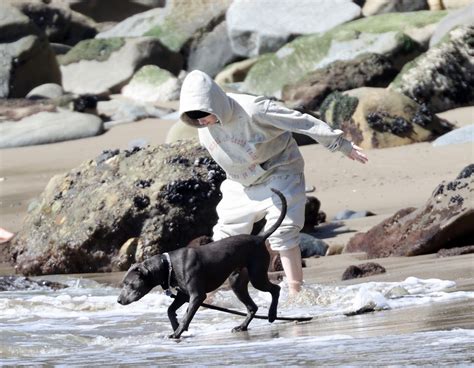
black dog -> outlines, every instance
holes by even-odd
[[[282,211],[277,221],[267,232],[260,236],[250,235],[239,235],[230,237],[198,247],[187,247],[152,257],[143,262],[132,266],[123,279],[123,287],[117,301],[124,306],[140,299],[156,286],[160,285],[165,291],[171,287],[177,287],[177,295],[168,309],[168,316],[174,332],[170,337],[179,338],[183,332],[187,330],[194,315],[206,298],[206,293],[213,291],[223,284],[228,277],[232,289],[238,298],[247,307],[247,315],[243,323],[232,330],[235,331],[246,331],[258,308],[249,295],[247,286],[249,280],[256,289],[269,292],[273,295],[268,316],[269,322],[273,322],[277,316],[277,307],[280,291],[280,287],[270,282],[267,274],[270,258],[265,243],[266,239],[280,226],[286,214],[287,206],[285,197],[278,190],[270,189],[279,196],[282,203]],[[180,325],[176,317],[176,312],[185,302],[190,302],[187,311]]]

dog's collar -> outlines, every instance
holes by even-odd
[[[165,261],[168,265],[168,274],[167,285],[162,285],[162,288],[167,292],[172,288],[171,283],[171,279],[173,270],[172,265],[169,254],[167,253],[163,253],[162,256],[163,261]]]

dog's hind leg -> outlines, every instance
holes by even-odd
[[[168,317],[171,323],[173,331],[176,331],[179,325],[176,314],[176,311],[185,303],[189,300],[188,296],[178,291],[178,292],[175,298],[169,307],[167,313],[168,313]]]
[[[240,272],[234,271],[229,277],[229,282],[232,289],[240,301],[246,306],[247,310],[247,315],[245,319],[242,324],[233,328],[231,332],[247,331],[248,326],[251,321],[258,310],[258,306],[254,303],[250,296],[248,292],[248,280],[249,282],[247,271],[246,269],[242,269]]]

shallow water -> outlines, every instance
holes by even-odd
[[[189,331],[178,341],[167,339],[172,330],[165,313],[171,300],[157,289],[139,301],[128,306],[122,306],[115,302],[120,289],[83,279],[63,276],[49,279],[69,284],[69,288],[56,291],[41,289],[25,291],[6,292],[0,293],[0,365],[7,365],[103,366],[132,365],[167,366],[172,365],[195,366],[276,366],[316,365],[351,366],[393,366],[422,365],[469,366],[474,363],[474,318],[472,314],[474,303],[474,292],[454,291],[454,282],[434,279],[424,280],[411,277],[399,283],[373,282],[341,287],[316,285],[307,286],[298,299],[289,302],[284,285],[279,309],[280,316],[314,316],[313,321],[304,323],[278,322],[271,324],[264,320],[253,320],[248,332],[234,333],[229,331],[244,318],[201,308],[191,323]],[[230,291],[219,291],[211,297],[212,304],[242,310],[241,305]],[[265,315],[270,296],[252,289],[251,295],[260,307],[259,314]],[[348,317],[343,314],[368,305],[376,310],[372,313]]]

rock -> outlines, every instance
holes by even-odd
[[[30,290],[43,290],[47,289],[56,290],[66,288],[69,286],[60,283],[44,280],[33,280],[27,277],[12,275],[7,276],[0,276],[0,291],[7,291]]]
[[[160,118],[168,113],[172,110],[155,107],[154,104],[121,98],[114,98],[110,100],[97,102],[97,114],[108,121],[103,125],[107,129],[114,125],[121,123],[128,123],[147,118]]]
[[[168,71],[160,68],[154,65],[145,65],[135,73],[130,82],[122,88],[122,95],[131,99],[140,101],[151,102],[167,101],[178,100],[181,86],[181,81]]]
[[[474,36],[474,26],[456,28],[451,31],[444,41],[431,48],[425,53],[406,65],[389,87],[404,94],[421,103],[425,103],[433,112],[445,111],[457,107],[473,105],[474,101],[474,65],[473,57],[474,47],[472,40]]]
[[[346,247],[345,252],[366,252],[369,258],[396,256],[411,256],[434,253],[443,248],[450,248],[474,244],[474,229],[472,225],[474,221],[474,197],[473,193],[474,165],[469,165],[454,181],[443,181],[435,190],[424,206],[419,208],[408,208],[400,210],[396,214],[377,225],[365,233],[359,233],[352,237]]]
[[[63,86],[66,91],[78,94],[107,94],[111,92],[119,92],[123,85],[127,83],[136,71],[145,65],[156,65],[176,75],[181,69],[182,63],[182,56],[170,51],[157,40],[151,37],[98,39],[88,40],[79,43],[68,53],[59,57],[63,79]]]
[[[226,16],[232,48],[236,54],[246,57],[251,57],[269,52],[273,52],[282,46],[292,37],[296,35],[310,34],[324,32],[340,24],[350,21],[359,17],[361,13],[360,7],[349,0],[342,0],[335,2],[330,2],[322,0],[283,0],[261,1],[234,0],[228,10]]]
[[[53,83],[48,83],[36,87],[29,92],[26,97],[30,99],[53,99],[61,97],[65,93],[61,85]]]
[[[364,86],[381,87],[387,87],[396,75],[397,71],[387,57],[377,54],[363,54],[352,60],[342,61],[336,61],[323,68],[317,70],[308,74],[302,80],[284,86],[282,92],[282,98],[289,106],[301,106],[310,110],[318,110],[324,99],[331,93],[335,91],[345,91]]]
[[[215,77],[215,81],[221,86],[225,86],[225,85],[243,81],[251,67],[257,62],[258,58],[251,58],[241,61],[235,62],[227,66]]]
[[[0,59],[0,98],[16,98],[25,97],[30,90],[39,85],[47,83],[54,83],[61,84],[61,77],[58,65],[54,54],[45,35],[24,15],[17,9],[2,3],[0,6],[0,55],[2,55]]]
[[[447,257],[456,256],[474,253],[474,245],[469,245],[467,246],[457,247],[449,249],[444,249],[446,248],[440,249],[437,253],[437,257]]]
[[[280,98],[283,86],[303,78],[311,72],[325,67],[337,60],[342,61],[352,60],[365,53],[374,53],[383,55],[391,61],[396,69],[400,69],[407,61],[411,60],[422,52],[422,46],[405,34],[414,29],[425,27],[431,24],[435,24],[447,14],[443,12],[417,11],[419,12],[382,14],[357,20],[336,27],[324,33],[299,37],[284,46],[275,53],[263,54],[248,73],[243,85],[242,89],[247,92],[272,96]]]
[[[334,216],[333,221],[340,221],[344,220],[360,218],[365,217],[372,216],[376,215],[373,212],[369,211],[358,211],[348,210],[344,210],[339,212]]]
[[[474,124],[467,126],[457,129],[456,129],[437,138],[432,144],[435,147],[437,147],[454,144],[461,144],[470,142],[474,144]]]
[[[321,203],[316,197],[312,196],[306,196],[305,211],[305,221],[303,229],[300,231],[311,233],[314,229],[314,227],[321,223],[325,221],[326,217],[325,213],[320,211]]]
[[[409,12],[421,10],[425,10],[429,9],[429,7],[426,0],[373,0],[367,0],[364,5],[362,9],[362,13],[365,17],[372,16],[378,14],[396,12]]]
[[[20,230],[11,244],[12,261],[19,272],[26,275],[38,274],[96,272],[113,270],[115,265],[121,264],[120,250],[125,242],[133,237],[139,239],[133,262],[139,262],[151,256],[182,247],[198,236],[211,234],[213,225],[217,222],[216,206],[221,196],[219,188],[225,174],[209,156],[206,150],[195,143],[185,141],[172,145],[163,145],[142,149],[136,148],[131,151],[107,150],[93,160],[84,163],[67,173],[53,177],[38,200],[36,207],[31,208]]]
[[[24,14],[30,18],[38,28],[42,30],[47,36],[50,42],[59,43],[69,45],[74,45],[85,39],[93,38],[97,33],[97,26],[92,19],[70,9],[66,6],[57,3],[51,4],[47,4],[40,2],[8,0]]]
[[[26,117],[36,114],[40,112],[53,112],[57,111],[57,107],[55,103],[45,99],[40,100],[18,99],[0,99],[0,123],[7,121],[19,121]]]
[[[176,142],[180,140],[190,140],[190,139],[199,141],[197,128],[191,126],[185,123],[178,119],[171,127],[168,131],[165,141],[167,143],[172,143]]]
[[[233,51],[231,47],[228,35],[226,22],[224,21],[216,26],[214,29],[204,34],[202,38],[196,41],[191,45],[188,58],[187,70],[191,71],[195,69],[203,71],[212,77],[216,75],[222,70],[224,66],[236,60],[237,56]]]
[[[144,12],[154,8],[165,6],[166,0],[102,0],[98,1],[84,0],[68,0],[71,9],[88,16],[99,22],[119,22],[135,14]]]
[[[93,115],[67,111],[60,111],[58,112],[42,112],[28,116],[18,121],[5,121],[0,124],[0,148],[18,147],[58,142],[100,135],[103,131],[103,125],[101,119]]]
[[[386,269],[378,263],[371,262],[362,264],[349,266],[344,272],[342,276],[342,280],[350,280],[350,279],[366,277],[379,274],[385,273]]]
[[[112,267],[119,270],[122,269],[128,269],[133,263],[135,259],[135,254],[140,243],[140,248],[142,248],[139,238],[131,238],[126,241],[119,250],[118,256],[113,261]]]
[[[110,29],[97,35],[97,38],[136,37],[143,36],[150,36],[156,38],[165,46],[169,49],[175,52],[179,52],[196,37],[213,29],[213,27],[224,19],[225,12],[232,0],[215,0],[211,1],[203,0],[195,0],[191,2],[186,0],[168,0],[164,8],[153,9],[133,16],[119,23]]]
[[[453,29],[460,26],[468,26],[474,24],[474,3],[464,8],[462,8],[455,11],[451,12],[439,22],[430,40],[429,44],[430,48],[436,45]]]
[[[315,237],[309,234],[304,233],[300,233],[300,242],[299,246],[301,251],[302,258],[306,258],[318,256],[325,256],[328,249],[329,245],[322,240]]]
[[[417,142],[429,141],[451,130],[453,126],[431,113],[427,106],[420,105],[403,94],[387,89],[363,87],[342,93],[335,92],[327,97],[321,106],[320,110],[322,119],[335,128],[343,130],[347,138],[363,148],[380,148],[400,146]]]

